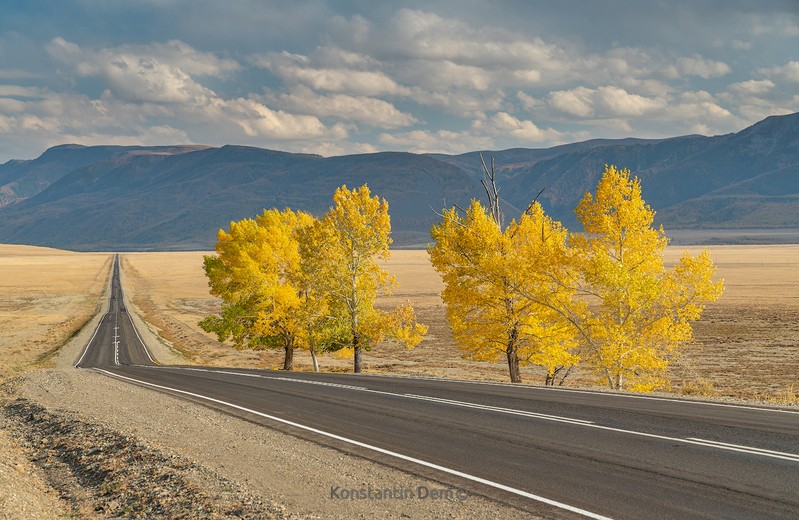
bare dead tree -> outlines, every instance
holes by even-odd
[[[488,167],[481,152],[480,157],[483,171],[480,181],[487,195],[488,199],[490,214],[497,225],[502,229],[504,226],[504,216],[501,212],[499,194],[499,190],[496,184],[495,163],[492,155],[490,170]]]

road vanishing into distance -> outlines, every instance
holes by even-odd
[[[154,389],[403,470],[549,518],[687,519],[692,518],[799,518],[799,412],[719,403],[503,384],[368,375],[311,373],[171,366],[157,366],[138,335],[123,302],[118,256],[114,263],[110,307],[75,366],[94,369],[115,378]]]

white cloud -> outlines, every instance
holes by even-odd
[[[68,41],[61,37],[55,37],[45,47],[46,51],[52,56],[63,63],[77,67],[89,72],[103,67],[121,57],[127,60],[132,58],[155,62],[180,70],[187,74],[209,76],[222,76],[228,73],[240,70],[241,66],[236,60],[221,58],[212,53],[199,51],[179,40],[171,40],[164,43],[153,43],[146,45],[124,45],[96,50],[83,49],[78,45]]]
[[[678,73],[682,76],[697,76],[706,79],[720,77],[730,73],[732,69],[725,62],[707,59],[700,56],[694,56],[692,57],[682,57],[677,60],[677,67]]]
[[[522,106],[526,111],[531,112],[545,106],[545,102],[522,91],[518,91],[516,95],[517,99],[521,102]]]
[[[781,78],[793,82],[799,82],[799,61],[792,60],[782,66],[767,68],[761,68],[758,72],[767,76]]]
[[[351,61],[332,68],[317,56],[304,56],[284,52],[252,57],[251,62],[257,66],[269,69],[290,84],[303,84],[315,89],[354,95],[370,96],[391,95],[408,95],[412,92],[408,87],[404,87],[379,70],[361,70],[365,67],[374,69],[376,62],[367,58]],[[330,48],[323,48],[320,56],[330,55]],[[337,53],[337,57],[346,57],[345,52]],[[349,53],[350,58],[358,57],[356,53]]]
[[[461,153],[481,149],[488,149],[494,146],[494,141],[490,136],[477,134],[467,131],[461,131],[439,130],[435,131],[419,130],[400,133],[381,133],[378,137],[379,142],[390,149],[402,149],[417,153]]]
[[[732,92],[739,95],[755,96],[759,96],[767,93],[773,89],[776,85],[770,80],[749,80],[732,84],[727,88]]]
[[[665,100],[661,98],[650,98],[636,94],[631,94],[622,88],[613,86],[603,86],[596,89],[580,87],[565,91],[556,91],[549,94],[548,101],[550,106],[566,114],[583,118],[596,117],[606,118],[642,116],[661,109],[665,106]]]
[[[57,36],[46,46],[50,55],[67,65],[72,66],[78,75],[100,78],[115,96],[132,101],[163,103],[180,103],[199,102],[215,97],[214,93],[197,82],[191,75],[208,76],[221,76],[240,67],[237,62],[218,58],[210,53],[202,53],[179,41],[174,40],[163,44],[153,44],[146,46],[123,46],[98,50],[86,50]]]
[[[301,85],[296,87],[287,93],[269,96],[276,104],[286,109],[303,114],[311,114],[321,118],[330,117],[347,121],[355,121],[382,128],[390,128],[405,127],[419,122],[415,117],[399,110],[392,104],[382,99],[362,96],[352,96],[341,94],[321,95],[306,87]]]
[[[550,93],[548,97],[549,104],[556,109],[567,114],[583,118],[592,116],[594,112],[592,97],[596,90],[583,87],[577,87],[567,91],[555,91]]]
[[[505,136],[510,137],[518,143],[525,145],[540,144],[553,144],[561,142],[564,136],[561,132],[553,129],[541,129],[536,124],[529,120],[521,120],[505,112],[498,112],[486,121],[475,121],[472,128],[479,129],[488,129],[492,134],[496,133]]]
[[[296,115],[271,109],[265,105],[252,99],[239,98],[230,101],[217,104],[214,108],[227,115],[241,127],[246,135],[252,137],[265,137],[275,139],[299,139],[328,138],[343,139],[348,136],[343,126],[337,125],[328,129],[316,116]]]

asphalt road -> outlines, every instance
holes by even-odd
[[[512,385],[350,374],[322,374],[188,367],[156,366],[137,334],[123,304],[116,261],[109,309],[76,365],[186,398],[246,419],[399,468],[551,518],[601,517],[635,519],[740,518],[799,518],[799,412],[694,401]]]

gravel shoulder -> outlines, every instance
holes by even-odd
[[[530,518],[529,514],[474,494],[464,498],[421,499],[346,500],[333,496],[333,489],[447,488],[445,484],[269,428],[181,399],[116,380],[93,371],[71,368],[102,317],[106,308],[60,351],[54,369],[39,370],[5,382],[1,417],[0,518],[53,518],[59,516],[101,517],[284,518]],[[178,354],[154,335],[140,320],[137,324],[154,356],[163,362],[180,362]]]

